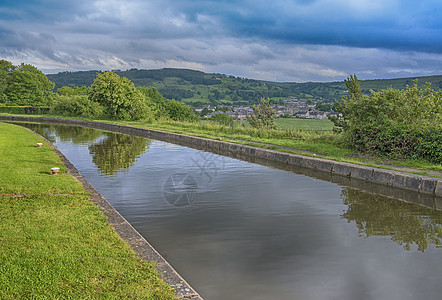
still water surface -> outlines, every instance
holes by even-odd
[[[440,245],[442,234],[442,213],[426,208],[313,178],[159,141],[79,127],[27,124],[31,128],[50,139],[97,189],[174,267],[205,299],[440,299],[442,292],[442,249]]]

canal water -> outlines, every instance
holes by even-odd
[[[440,245],[442,236],[442,212],[314,178],[160,141],[86,128],[53,125],[25,124],[30,128],[50,139],[96,188],[173,266],[205,299],[436,299],[440,299],[442,292],[442,249]]]

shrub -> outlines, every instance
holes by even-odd
[[[442,91],[433,91],[428,83],[422,90],[418,88],[416,83],[404,90],[389,89],[378,92],[373,92],[369,95],[363,95],[356,75],[349,77],[345,82],[350,93],[339,102],[335,103],[335,107],[343,115],[339,118],[331,118],[335,125],[342,128],[345,139],[348,144],[362,152],[395,158],[423,158],[436,163],[441,163],[442,141]]]
[[[175,121],[195,121],[198,119],[197,118],[193,111],[190,107],[183,103],[175,100],[166,100],[161,104],[164,108],[167,117]]]
[[[256,128],[277,129],[274,121],[275,117],[275,112],[273,111],[269,101],[269,99],[261,98],[259,105],[252,105],[253,114],[247,116],[247,120],[252,127]]]
[[[92,117],[96,117],[103,116],[104,112],[104,108],[100,104],[96,102],[90,101],[86,95],[81,95],[61,96],[57,95],[55,98],[54,103],[52,110],[56,113],[64,115],[75,116]]]
[[[23,106],[4,106],[0,105],[0,113],[19,114],[48,114],[51,108],[45,107]]]

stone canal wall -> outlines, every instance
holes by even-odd
[[[108,123],[79,120],[32,117],[4,116],[0,116],[0,120],[48,123],[67,125],[82,126],[130,134],[138,136],[156,139],[198,149],[206,150],[225,155],[234,157],[241,156],[246,158],[253,158],[275,162],[293,167],[309,169],[327,173],[333,175],[364,181],[389,187],[403,189],[439,198],[442,197],[442,179],[390,170],[348,163],[340,162],[288,153],[256,147],[209,139],[162,131]]]

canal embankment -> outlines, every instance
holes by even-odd
[[[336,178],[341,177],[356,181],[362,181],[389,188],[400,189],[414,192],[420,195],[428,195],[439,198],[442,197],[442,179],[435,177],[413,174],[399,171],[330,160],[273,150],[247,145],[169,132],[151,129],[109,123],[80,120],[34,117],[12,116],[0,116],[0,120],[32,122],[39,122],[70,125],[77,126],[83,126],[105,130],[124,133],[166,141],[198,149],[206,150],[229,156],[242,156],[248,159],[256,159],[273,162],[302,169],[308,169],[326,173]],[[435,208],[440,209],[440,201],[435,201]]]

